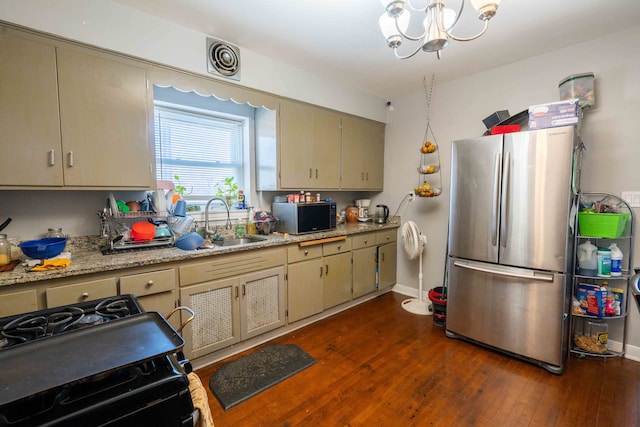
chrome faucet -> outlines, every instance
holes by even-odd
[[[217,200],[222,202],[226,210],[227,215],[227,219],[225,227],[227,230],[231,230],[232,226],[230,218],[230,209],[226,201],[219,197],[212,197],[207,203],[205,207],[205,230],[204,232],[206,236],[212,235],[216,235],[216,230],[212,231],[209,228],[209,209],[210,205],[213,201]]]

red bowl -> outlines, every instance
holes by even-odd
[[[137,222],[132,225],[131,232],[134,241],[145,241],[152,240],[155,235],[155,231],[156,227],[152,224],[148,222]]]

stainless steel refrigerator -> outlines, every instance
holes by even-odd
[[[568,349],[569,317],[575,220],[582,144],[577,137],[574,127],[570,126],[461,140],[452,142],[451,191],[448,247],[446,329],[447,336],[467,339],[533,362],[554,373],[562,373]]]

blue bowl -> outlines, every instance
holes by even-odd
[[[175,241],[175,246],[183,250],[192,250],[196,249],[202,245],[205,241],[200,234],[195,232],[191,232],[182,236]]]
[[[63,252],[67,242],[67,237],[59,237],[57,238],[46,238],[21,242],[18,246],[20,247],[22,251],[27,257],[35,259],[46,259],[54,257]]]

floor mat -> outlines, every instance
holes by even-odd
[[[212,375],[209,384],[211,390],[222,406],[226,410],[263,391],[285,379],[299,372],[316,363],[316,360],[296,345],[290,344],[270,346],[224,365]]]

